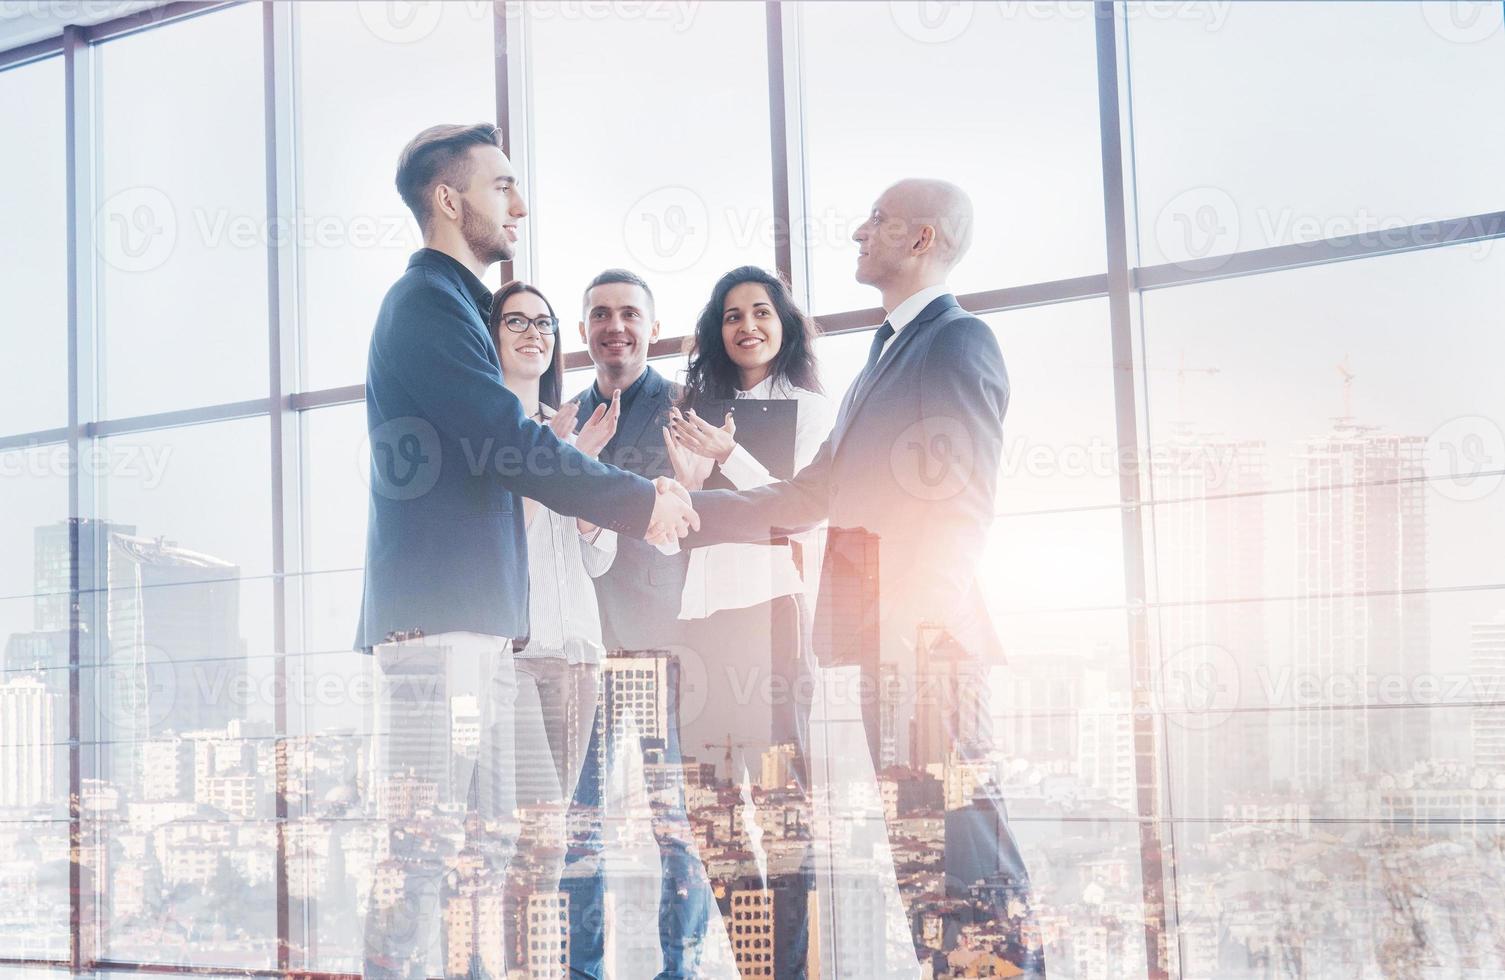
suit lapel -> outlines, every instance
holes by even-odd
[[[641,440],[645,429],[658,416],[659,403],[666,381],[652,368],[648,366],[643,388],[638,394],[629,412],[619,421],[618,430],[612,440],[614,451],[621,447],[641,447]]]
[[[841,442],[861,408],[868,395],[882,379],[884,375],[914,341],[916,336],[935,319],[958,304],[950,294],[943,294],[926,306],[919,315],[893,338],[875,366],[870,376],[864,380],[860,378],[848,392],[833,430],[832,443],[832,455],[840,448]]]

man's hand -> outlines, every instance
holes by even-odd
[[[665,426],[662,430],[667,455],[673,469],[675,480],[689,490],[700,490],[711,473],[713,462],[709,457],[702,456],[686,448],[673,436],[669,427]]]
[[[693,409],[686,415],[675,408],[670,411],[670,425],[674,439],[694,453],[706,457],[724,465],[736,447],[733,412],[727,411],[723,426],[718,428],[700,418]]]
[[[655,487],[658,491],[645,540],[656,545],[677,545],[678,541],[692,530],[699,530],[700,520],[693,508],[688,491],[676,481],[666,477],[660,477],[654,480]]]
[[[597,457],[602,449],[610,442],[616,432],[621,410],[621,389],[616,389],[609,403],[599,405],[581,429],[576,439],[575,448],[593,458]]]

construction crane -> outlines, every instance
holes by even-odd
[[[732,769],[734,748],[741,748],[755,743],[747,740],[733,740],[729,733],[724,742],[706,742],[703,747],[707,749],[724,748],[725,777],[729,780],[733,779]]]
[[[1344,418],[1351,419],[1353,415],[1352,406],[1352,386],[1356,375],[1349,369],[1349,355],[1345,354],[1343,361],[1335,367],[1343,380]]]
[[[1181,349],[1179,356],[1178,367],[1174,368],[1158,368],[1150,367],[1146,370],[1159,373],[1174,371],[1177,381],[1178,407],[1177,412],[1183,422],[1189,421],[1187,417],[1185,393],[1186,389],[1186,379],[1189,374],[1197,374],[1211,377],[1221,373],[1221,368],[1209,366],[1189,367],[1186,362],[1185,350]]]

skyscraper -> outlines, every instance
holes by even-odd
[[[239,568],[234,564],[178,546],[162,538],[146,538],[117,532],[110,535],[107,552],[108,607],[105,615],[108,657],[89,678],[97,684],[92,702],[102,711],[102,733],[109,748],[101,752],[101,776],[132,792],[139,792],[141,747],[152,735],[222,728],[244,715],[246,706],[238,703],[247,667],[245,644],[239,634]]]
[[[1230,715],[1226,708],[1265,708],[1260,670],[1271,666],[1262,601],[1265,591],[1265,510],[1268,473],[1263,441],[1231,441],[1212,434],[1199,434],[1181,422],[1166,445],[1166,464],[1157,470],[1154,524],[1157,585],[1164,606],[1156,619],[1164,661],[1168,740],[1178,810],[1202,819],[1219,813],[1228,791],[1265,789],[1272,778],[1269,715],[1257,710]],[[1204,837],[1208,824],[1193,821],[1192,837]]]
[[[1295,719],[1294,774],[1299,785],[1315,791],[1371,773],[1401,771],[1430,755],[1430,721],[1427,710],[1362,708],[1394,683],[1430,670],[1430,630],[1427,586],[1426,492],[1422,437],[1387,434],[1344,416],[1326,433],[1299,445],[1295,468],[1295,592],[1293,634],[1295,681],[1321,692],[1315,703],[1300,703]]]
[[[405,811],[407,794],[414,794],[415,800],[430,798],[447,803],[455,800],[451,791],[453,776],[451,708],[446,648],[397,644],[377,651],[382,660],[376,673],[377,691],[373,736],[374,772],[389,785],[377,787],[378,797],[392,792],[393,813]]]
[[[1475,701],[1505,702],[1505,612],[1501,612],[1493,621],[1473,624],[1471,632],[1471,657],[1470,674],[1473,680]],[[1474,707],[1471,728],[1474,766],[1496,773],[1505,773],[1505,704]]]
[[[56,799],[55,747],[59,741],[56,728],[58,697],[46,687],[39,675],[27,674],[0,681],[0,809],[33,807],[51,804]]]
[[[917,642],[917,679],[915,695],[914,734],[911,740],[911,768],[922,772],[932,765],[945,763],[955,752],[963,758],[976,758],[987,750],[990,721],[988,707],[989,678],[984,667],[942,628],[922,626]]]
[[[856,665],[861,673],[858,694],[871,758],[875,764],[883,757],[883,737],[880,705],[879,638],[880,590],[879,537],[863,529],[829,528],[823,559],[814,628],[814,647],[817,659],[823,666]],[[902,726],[895,724],[894,730],[896,742]],[[902,751],[895,745],[895,755]]]

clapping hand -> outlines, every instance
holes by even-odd
[[[598,406],[582,427],[576,438],[575,447],[594,459],[611,440],[616,432],[621,410],[621,389],[616,389],[613,394],[611,401]]]
[[[547,424],[558,438],[568,442],[573,438],[573,444],[576,449],[595,459],[615,434],[620,414],[620,389],[617,389],[609,403],[599,405],[582,427],[578,435],[575,434],[575,422],[580,407],[578,402],[570,401],[561,406]]]
[[[574,434],[574,423],[579,411],[579,402],[569,401],[560,406],[552,417],[548,419],[547,424],[556,437],[563,441],[569,442]]]
[[[676,441],[692,452],[724,465],[736,448],[735,433],[736,429],[733,412],[727,411],[723,426],[718,428],[700,418],[693,408],[687,415],[675,408],[670,411],[669,426]]]
[[[650,543],[661,546],[677,546],[679,540],[692,530],[698,530],[700,526],[699,517],[693,508],[688,491],[675,480],[663,477],[654,480],[657,495],[645,538]]]
[[[702,488],[712,469],[714,462],[711,458],[698,454],[681,445],[671,432],[667,424],[662,430],[667,456],[673,469],[674,479],[689,490],[698,490]]]

